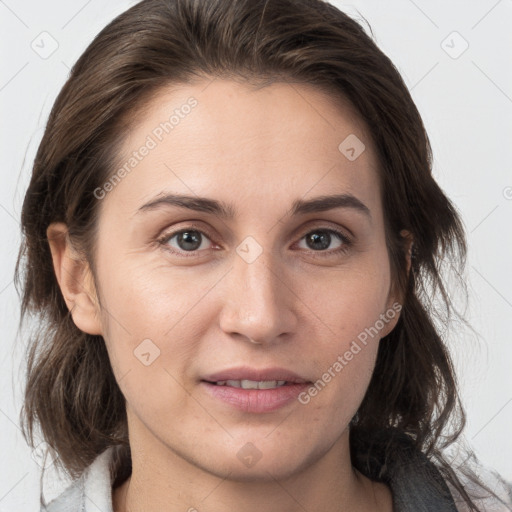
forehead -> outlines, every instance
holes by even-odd
[[[116,169],[124,168],[123,177],[109,195],[113,199],[121,194],[126,202],[135,205],[164,190],[201,195],[217,195],[242,200],[255,197],[266,204],[315,195],[350,192],[375,206],[379,202],[378,167],[368,130],[351,105],[342,99],[333,97],[311,85],[279,82],[259,88],[228,80],[214,79],[164,88],[151,98],[133,120],[131,129],[123,142]]]

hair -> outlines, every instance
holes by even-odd
[[[467,249],[463,225],[455,208],[432,177],[432,151],[421,117],[402,78],[390,59],[380,50],[359,23],[327,2],[316,0],[143,0],[113,20],[100,32],[77,61],[54,104],[34,161],[31,179],[22,207],[22,241],[15,271],[15,282],[21,296],[21,324],[30,313],[38,317],[38,328],[31,335],[27,349],[27,379],[21,416],[24,437],[33,448],[35,429],[39,428],[58,465],[75,479],[108,446],[114,446],[119,459],[128,464],[129,450],[125,401],[115,379],[103,338],[82,332],[75,326],[56,279],[46,231],[51,222],[65,222],[71,242],[85,256],[94,274],[99,204],[94,192],[114,174],[118,150],[138,114],[162,88],[203,79],[221,78],[262,85],[280,82],[310,84],[336,100],[347,100],[367,126],[379,165],[379,177],[392,282],[401,297],[402,310],[396,328],[380,341],[375,369],[364,399],[350,425],[352,459],[357,460],[359,441],[380,430],[392,427],[407,435],[415,447],[436,462],[442,474],[472,510],[478,510],[443,453],[461,435],[466,419],[459,399],[454,369],[441,332],[455,310],[441,276],[442,264],[448,262],[460,277],[464,268]],[[406,268],[406,246],[401,232],[404,228],[414,235],[410,273]],[[435,308],[434,295],[442,299]]]

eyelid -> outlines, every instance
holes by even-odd
[[[355,237],[351,231],[347,228],[343,227],[339,225],[326,220],[313,220],[307,222],[307,226],[303,228],[299,228],[296,232],[297,234],[302,233],[301,238],[312,231],[316,230],[320,230],[331,231],[338,233],[344,237],[347,241],[352,242]]]
[[[306,222],[307,226],[306,231],[303,233],[306,234],[310,231],[315,229],[324,230],[330,230],[338,232],[344,236],[350,242],[354,241],[356,237],[353,231],[349,229],[346,225],[341,225],[337,222],[331,221],[324,219],[313,219]],[[299,232],[303,231],[299,228]]]

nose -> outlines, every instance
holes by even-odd
[[[231,270],[223,281],[223,285],[220,291],[222,299],[222,307],[220,315],[220,328],[230,336],[265,345],[279,343],[296,331],[297,323],[297,315],[294,307],[297,303],[297,299],[286,278],[285,272],[280,269],[270,254],[263,252],[256,260],[249,263],[237,254],[234,258],[234,263]]]

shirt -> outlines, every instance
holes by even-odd
[[[377,451],[367,445],[353,457],[353,463],[356,468],[371,479],[385,482],[390,486],[393,498],[393,512],[464,512],[468,510],[466,505],[459,501],[457,505],[449,488],[435,465],[421,452],[414,449],[410,439],[404,434],[400,434],[399,441],[393,440],[392,451]],[[46,506],[41,508],[41,512],[113,512],[112,489],[116,473],[112,460],[113,447],[109,447],[95,459],[91,465],[61,494]],[[505,512],[512,511],[512,484],[497,476],[489,483],[495,492],[501,491],[502,500],[483,498],[475,503],[485,512]]]

